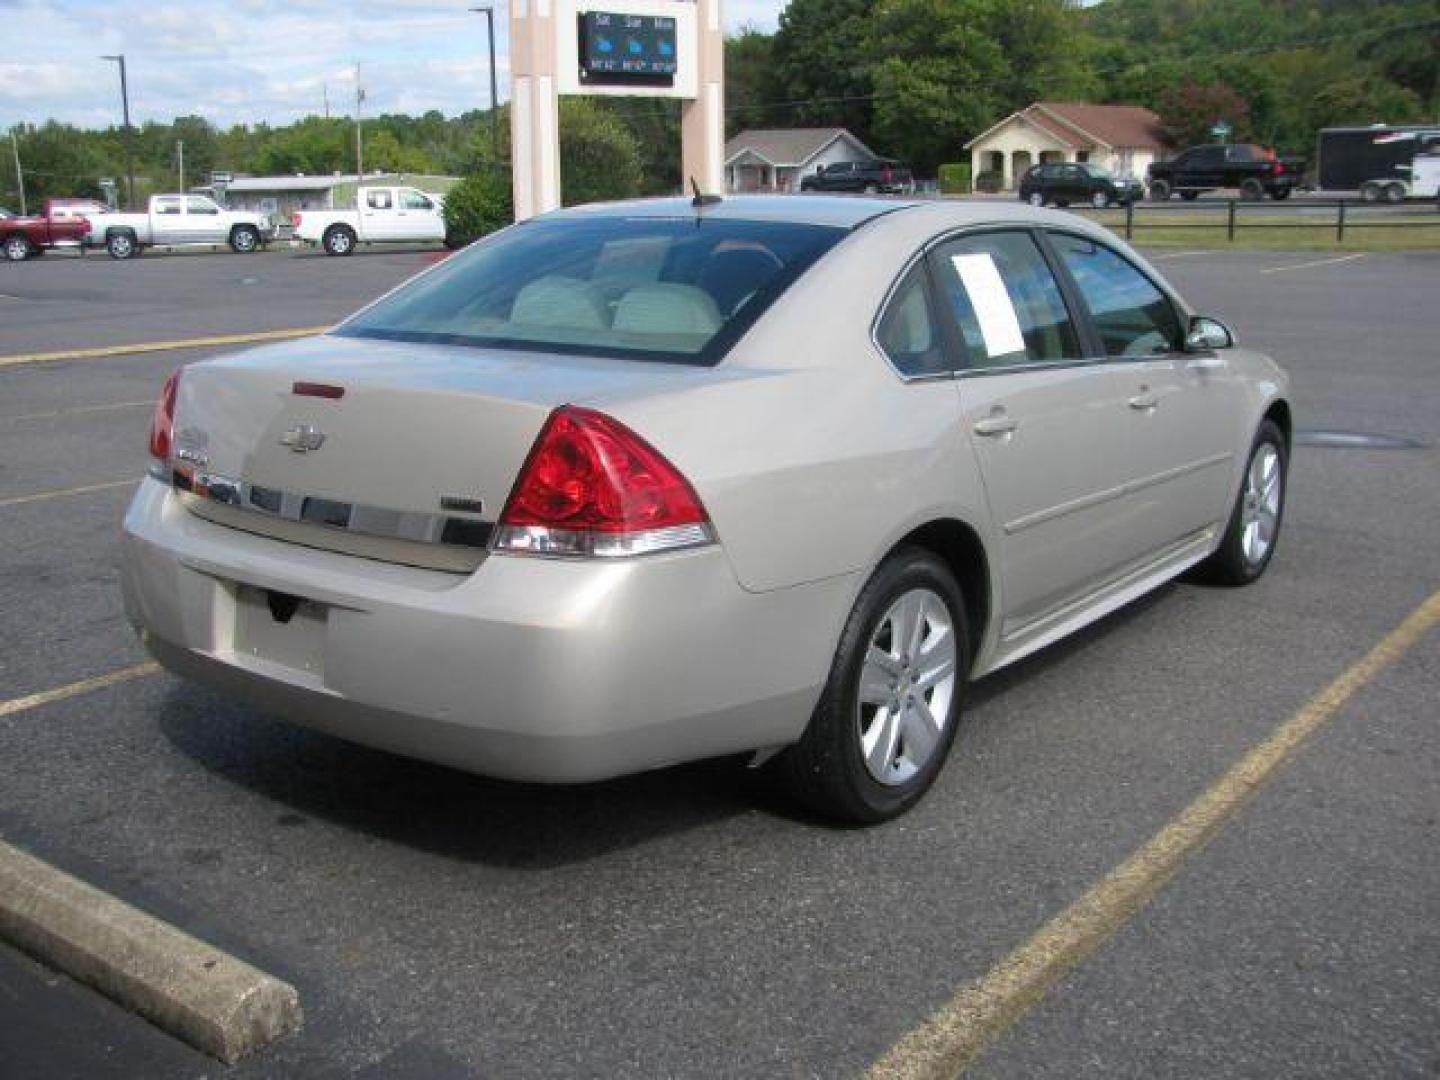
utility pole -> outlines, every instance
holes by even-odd
[[[185,193],[185,183],[184,152],[184,144],[183,140],[177,139],[176,143],[178,162],[178,192]]]
[[[12,128],[11,133],[12,148],[22,217],[28,214],[22,168],[18,148],[18,140],[16,128]]]
[[[130,117],[126,65],[124,54],[104,55],[102,59],[118,62],[121,83],[127,177],[127,206],[133,210],[135,199],[135,186],[133,156],[133,140]]]
[[[330,110],[328,96],[328,83],[322,83],[322,88],[324,112],[324,118],[328,121],[330,118]]]
[[[490,80],[490,104],[492,139],[492,153],[495,168],[500,168],[502,164],[500,150],[496,61],[494,21],[493,7],[488,6],[470,8],[471,11],[485,15],[488,29],[489,72]]]
[[[360,65],[357,61],[355,68],[356,96],[355,119],[356,177],[356,208],[360,207],[360,188],[364,181],[361,108],[365,97],[363,86],[361,82]]]

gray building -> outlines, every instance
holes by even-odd
[[[725,153],[726,188],[731,192],[792,192],[800,190],[800,179],[827,165],[842,162],[865,162],[877,160],[878,156],[844,128],[799,128],[795,129],[758,129],[741,132],[727,143]]]

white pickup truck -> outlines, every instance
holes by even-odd
[[[371,186],[359,188],[358,209],[306,210],[293,214],[293,243],[320,244],[328,254],[338,256],[351,254],[359,243],[420,242],[442,242],[447,238],[441,197],[408,187]]]
[[[87,245],[104,246],[114,259],[127,259],[138,255],[143,248],[153,246],[171,247],[227,244],[237,253],[252,253],[274,236],[275,229],[269,215],[256,212],[225,210],[208,197],[183,194],[164,194],[151,196],[145,213],[110,213],[93,218],[93,228],[86,238]]]

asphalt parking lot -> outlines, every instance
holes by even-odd
[[[840,830],[798,815],[723,761],[574,789],[501,784],[389,756],[275,722],[162,673],[0,714],[0,837],[297,985],[308,1018],[302,1032],[229,1069],[0,945],[0,1076],[856,1077],[963,987],[983,977],[1138,848],[1440,588],[1440,361],[1434,287],[1440,254],[1341,255],[1166,251],[1155,258],[1183,293],[1292,371],[1299,427],[1394,435],[1421,445],[1392,451],[1298,446],[1282,544],[1267,577],[1246,591],[1176,583],[1068,642],[976,686],[948,769],[915,813],[880,829]],[[1440,635],[1434,630],[1348,700],[1134,918],[1011,1024],[971,1067],[974,1076],[1436,1076],[1440,1068]],[[146,257],[132,263],[64,256],[0,267],[0,704],[125,668],[145,659],[122,616],[114,559],[117,524],[144,461],[149,410],[168,371],[212,348],[5,366],[3,356],[328,324],[427,264],[426,252],[387,252],[333,260],[280,250],[249,256]]]

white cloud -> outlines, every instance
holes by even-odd
[[[101,54],[126,54],[133,118],[137,123],[199,113],[217,123],[284,123],[322,110],[327,86],[332,113],[349,113],[353,103],[355,62],[361,63],[367,114],[439,110],[451,115],[488,104],[489,82],[484,20],[465,11],[467,0],[346,0],[233,0],[222,8],[161,0],[0,0],[9,29],[23,28],[25,39],[45,42],[44,61],[0,59],[0,125],[56,119],[89,126],[119,123],[119,87],[114,65],[100,60]],[[724,16],[730,30],[749,25],[772,30],[785,0],[725,0]],[[497,58],[503,101],[508,95],[507,24],[497,18]]]

